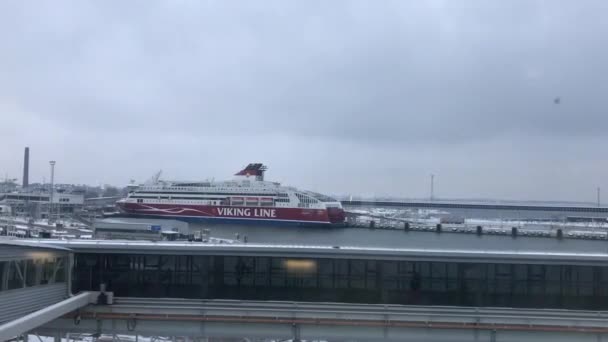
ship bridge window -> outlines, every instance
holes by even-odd
[[[313,192],[310,192],[307,194],[322,202],[337,202],[337,200],[331,197],[321,194]]]
[[[296,197],[299,199],[300,203],[305,204],[309,204],[318,203],[318,200],[315,199],[306,195],[299,193],[295,193]]]

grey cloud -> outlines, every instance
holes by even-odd
[[[307,158],[336,169],[358,151],[371,149],[366,157],[384,164],[378,155],[395,158],[395,169],[416,174],[417,179],[443,163],[429,159],[419,151],[470,158],[473,150],[479,154],[477,162],[494,159],[493,150],[482,146],[501,145],[501,154],[510,156],[512,162],[525,163],[518,155],[531,145],[539,148],[526,161],[545,158],[551,148],[539,140],[584,149],[590,144],[604,143],[608,119],[605,95],[608,91],[608,50],[605,46],[608,24],[602,16],[608,5],[602,1],[464,1],[392,2],[361,1],[266,1],[253,3],[241,1],[116,2],[51,2],[44,4],[5,0],[0,6],[0,109],[17,124],[51,122],[56,130],[38,135],[52,140],[50,145],[70,150],[74,165],[83,154],[83,147],[65,146],[70,139],[52,134],[63,129],[81,146],[95,138],[113,141],[105,146],[123,150],[98,154],[126,162],[137,157],[141,162],[122,171],[107,171],[113,180],[128,179],[118,172],[140,175],[157,164],[167,164],[177,174],[194,161],[183,150],[199,150],[200,159],[218,160],[217,173],[226,172],[247,157],[273,158],[278,170],[291,163],[304,163]],[[301,159],[270,152],[261,153],[247,145],[254,141],[263,149],[272,144],[292,145]],[[331,191],[345,192],[358,182],[354,177]],[[234,155],[226,157],[205,149],[219,145]],[[390,190],[390,186],[370,183],[361,191]],[[455,159],[446,170],[468,170]],[[2,102],[20,110],[21,115],[3,110]],[[14,149],[29,142],[14,136]],[[413,171],[409,165],[419,160],[428,160]],[[596,165],[591,155],[579,163]],[[425,189],[410,181],[417,194]],[[494,190],[492,181],[486,177],[485,186]],[[400,152],[406,151],[410,157],[402,160]],[[381,174],[395,182],[391,172]],[[306,148],[314,142],[317,153]],[[95,174],[99,171],[86,169],[82,173]],[[368,171],[358,170],[360,176],[369,176]],[[559,105],[552,102],[558,95],[562,100]],[[462,176],[468,179],[480,179],[477,175]],[[151,145],[158,152],[148,153]],[[336,158],[332,150],[343,154]],[[505,196],[517,197],[505,190]]]

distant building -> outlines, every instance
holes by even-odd
[[[120,218],[106,218],[108,219],[96,220],[94,224],[94,237],[101,239],[128,239],[135,240],[139,239],[148,240],[161,240],[166,239],[170,240],[174,238],[189,236],[189,227],[188,223],[176,220],[156,219]]]
[[[51,206],[50,199],[50,195],[46,192],[9,192],[7,193],[0,193],[0,206],[7,206],[11,208],[12,214],[17,215],[26,215],[34,217],[43,218],[48,217]],[[80,211],[84,204],[84,196],[80,194],[60,192],[56,191],[53,196],[52,208],[54,215],[62,215],[71,214]]]
[[[464,224],[465,222],[465,218],[461,216],[447,215],[440,217],[440,223],[445,224]]]
[[[0,216],[6,216],[11,214],[11,207],[7,205],[0,205]]]
[[[0,193],[17,191],[19,187],[15,179],[10,179],[8,180],[4,180],[0,181]]]

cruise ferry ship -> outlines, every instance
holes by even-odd
[[[163,181],[158,178],[131,191],[127,197],[118,201],[117,206],[124,213],[141,216],[150,216],[191,220],[207,220],[217,222],[243,223],[247,224],[264,223],[292,224],[309,226],[314,225],[342,225],[345,220],[345,214],[340,202],[330,197],[317,193],[284,186],[279,183],[264,181],[264,172],[268,169],[261,163],[252,163],[236,174],[234,180],[217,182],[213,181],[191,182]]]

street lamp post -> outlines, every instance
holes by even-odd
[[[435,175],[433,174],[431,174],[430,177],[430,201],[433,201],[434,199],[434,179]]]
[[[54,173],[55,161],[50,161],[50,168],[51,166],[50,172],[51,170],[50,179],[50,184],[49,209],[48,218],[50,222],[52,218],[53,209],[54,185]]]

